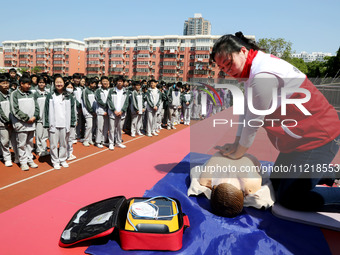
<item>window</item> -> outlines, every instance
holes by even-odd
[[[164,61],[163,64],[165,66],[175,66],[178,64],[176,62],[172,61]]]
[[[165,39],[164,41],[168,43],[171,43],[178,42],[178,39],[174,38],[170,38],[172,39]]]
[[[138,43],[149,43],[149,39],[140,39],[139,38]]]
[[[175,54],[164,54],[164,58],[175,58],[178,56]]]
[[[139,54],[138,53],[137,58],[150,58],[150,55],[148,54]]]

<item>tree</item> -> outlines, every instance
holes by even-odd
[[[308,69],[307,64],[302,60],[304,59],[296,58],[289,58],[285,60],[294,66],[302,72],[307,75],[308,71]]]
[[[31,71],[32,73],[36,74],[42,71],[43,69],[43,68],[39,66],[36,66],[32,68]]]
[[[272,39],[274,38],[261,38],[257,43],[257,45],[261,48],[265,50],[265,52],[276,56],[281,58],[285,60],[291,58],[292,50],[292,43],[287,41],[282,38]]]
[[[18,70],[17,71],[22,74],[25,72],[26,72],[30,69],[26,67],[20,67],[16,69]]]
[[[308,71],[307,74],[308,77],[313,78],[319,78],[324,77],[327,72],[326,67],[326,62],[317,61],[314,61],[306,63]]]
[[[340,46],[337,52],[337,55],[332,57],[326,57],[326,62],[325,66],[326,68],[326,72],[328,75],[328,77],[339,77],[340,75]]]

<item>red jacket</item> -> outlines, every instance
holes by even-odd
[[[340,121],[336,111],[318,89],[308,80],[306,76],[293,66],[285,61],[268,54],[259,51],[252,63],[249,78],[245,85],[250,84],[255,75],[262,72],[273,74],[279,78],[280,82],[280,87],[291,88],[303,88],[309,90],[311,94],[311,99],[302,105],[312,114],[307,116],[293,104],[287,104],[286,115],[281,115],[281,105],[279,104],[276,110],[271,114],[266,116],[264,120],[277,119],[280,121],[265,121],[264,127],[272,143],[280,152],[287,153],[295,151],[301,152],[316,148],[326,144],[340,135]],[[305,93],[294,93],[286,96],[291,99],[296,98],[305,98]],[[281,121],[290,119],[297,120],[297,125],[292,121],[286,121],[285,126],[281,126]]]

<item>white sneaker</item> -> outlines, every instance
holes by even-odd
[[[76,155],[75,157],[72,153],[68,158],[68,160],[72,160],[76,159]]]
[[[131,134],[131,137],[136,137],[136,135],[135,134]]]
[[[73,144],[76,144],[78,142],[75,138],[75,140],[73,140]]]
[[[160,133],[160,131],[158,130],[155,131],[158,133]]]
[[[101,144],[100,144],[95,145],[99,148],[103,148],[104,146]]]
[[[158,132],[157,134],[155,130],[154,132],[151,133],[155,136],[158,136]]]
[[[69,166],[69,164],[68,163],[64,161],[65,162],[61,162],[61,166],[65,168],[68,168]]]
[[[29,169],[29,166],[26,164],[22,164],[21,166],[21,170],[26,171],[30,170]]]
[[[32,168],[38,168],[38,165],[36,163],[32,162],[28,162],[28,165]]]
[[[169,126],[167,126],[167,130],[170,130],[172,128]]]
[[[114,145],[112,144],[109,145],[109,150],[114,150]]]
[[[116,145],[121,148],[126,148],[126,145],[123,144],[121,143]]]
[[[83,143],[84,146],[89,147],[90,146],[89,142],[85,141]]]
[[[174,126],[172,126],[172,129],[176,129],[176,127]]]
[[[5,161],[5,165],[6,167],[10,167],[14,165],[12,163],[9,159],[9,161]]]
[[[53,167],[55,170],[60,170],[61,168],[60,164],[54,164]]]
[[[93,141],[89,141],[89,144],[94,145],[94,142]]]
[[[152,137],[152,135],[153,134],[149,133],[145,136]]]
[[[139,132],[137,132],[137,135],[142,136],[143,136],[143,133]]]

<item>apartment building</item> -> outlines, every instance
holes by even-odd
[[[25,68],[31,71],[36,67],[39,67],[39,72],[46,72],[52,75],[52,74],[71,75],[76,72],[84,74],[85,72],[85,46],[84,42],[71,39],[52,39],[50,40],[43,39],[39,40],[3,41],[4,65],[6,67],[16,67]]]
[[[123,75],[131,79],[145,79],[154,78],[158,80],[170,81],[203,82],[217,78],[224,78],[225,74],[221,72],[215,63],[211,63],[210,59],[210,55],[214,42],[221,36],[215,35],[201,35],[189,36],[168,35],[164,36],[155,36],[115,37],[103,38],[99,37],[85,38],[86,64],[86,75],[91,76],[114,76]],[[249,37],[255,40],[255,36],[247,36]]]
[[[3,48],[4,47],[0,46],[0,67],[4,67],[4,61],[3,52]]]
[[[330,53],[317,52],[313,52],[310,54],[304,51],[300,52],[302,53],[296,53],[292,54],[292,57],[297,58],[303,59],[304,62],[320,61],[321,62],[325,61],[324,58],[324,57],[328,56],[332,56],[332,54]]]
[[[204,19],[200,13],[195,13],[194,16],[194,18],[189,18],[184,22],[184,26],[183,35],[210,35],[211,33],[211,23],[207,20]]]

